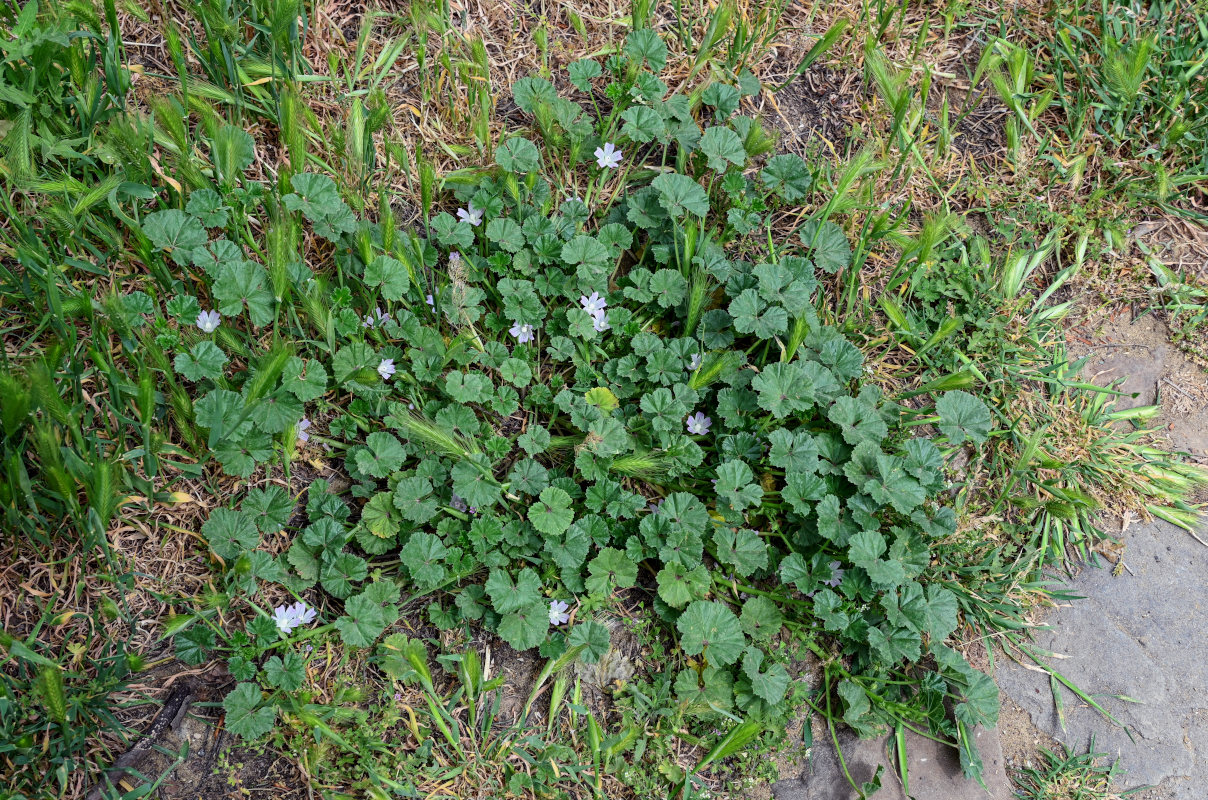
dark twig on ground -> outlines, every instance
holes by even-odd
[[[85,800],[101,800],[103,791],[106,786],[113,786],[123,773],[136,769],[151,751],[154,745],[167,728],[176,729],[187,712],[195,696],[192,685],[187,680],[174,687],[148,729],[135,745],[119,757],[114,764],[89,791]]]

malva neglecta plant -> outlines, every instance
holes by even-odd
[[[667,50],[652,30],[638,30],[615,56],[571,64],[569,82],[585,93],[607,79],[608,110],[567,100],[540,76],[517,81],[513,99],[533,126],[498,143],[491,166],[446,182],[460,210],[427,215],[422,230],[399,230],[385,202],[376,221],[357,217],[329,176],[297,170],[270,187],[240,177],[255,156],[252,138],[232,125],[216,131],[212,152],[225,186],[192,190],[180,206],[141,218],[147,257],[180,276],[156,326],[179,379],[194,387],[193,416],[205,448],[229,475],[248,478],[258,467],[318,446],[341,458],[352,487],[338,497],[322,479],[310,483],[302,514],[282,488],[259,489],[209,515],[201,534],[226,571],[225,593],[254,612],[246,630],[224,631],[212,607],[179,617],[170,627],[180,658],[196,665],[220,650],[239,683],[224,701],[229,729],[251,739],[271,731],[279,711],[316,719],[299,696],[307,639],[333,628],[350,648],[371,648],[399,618],[401,604],[426,597],[428,620],[440,629],[481,625],[517,649],[595,662],[609,649],[609,629],[596,618],[619,592],[647,592],[674,648],[674,700],[691,719],[784,723],[791,682],[783,651],[770,645],[786,638],[821,658],[826,682],[817,707],[866,735],[902,723],[959,744],[970,776],[981,769],[967,731],[996,721],[995,684],[945,643],[959,624],[959,599],[930,560],[930,543],[955,532],[955,515],[942,501],[946,455],[989,435],[990,411],[974,396],[954,390],[936,398],[934,415],[900,407],[864,381],[862,353],[824,320],[821,278],[851,265],[851,245],[822,205],[800,206],[824,192],[809,164],[794,154],[765,157],[772,143],[756,120],[735,114],[745,84],[712,83],[698,98],[674,93],[657,77]],[[255,603],[260,581],[325,600],[271,610]],[[314,271],[295,256],[301,229],[308,229],[332,263]],[[792,212],[803,220],[793,241],[774,241],[770,218]],[[290,538],[277,557],[264,546],[266,535]],[[934,438],[911,435],[932,423]],[[263,206],[266,226],[250,224]]]
[[[1117,408],[1118,387],[1096,387],[1062,345],[1090,305],[1157,302],[1189,352],[1205,313],[1194,270],[1155,215],[1202,222],[1204,31],[1168,23],[1186,16],[1185,1],[1140,8],[992,9],[940,8],[943,26],[900,5],[820,10],[800,4],[632,3],[628,13],[422,2],[319,10],[290,0],[171,4],[152,16],[137,4],[28,2],[8,7],[0,54],[0,310],[6,335],[0,374],[0,491],[8,569],[0,574],[0,784],[18,797],[172,794],[201,750],[156,737],[166,720],[186,720],[221,752],[201,793],[236,787],[347,797],[747,797],[776,775],[775,750],[839,745],[839,725],[886,739],[907,794],[909,730],[959,746],[969,776],[980,771],[969,730],[997,717],[995,685],[958,654],[981,639],[1033,663],[1092,708],[1108,711],[1027,643],[1037,607],[1072,597],[1048,573],[1108,538],[1103,511],[1148,513],[1192,530],[1201,520],[1190,493],[1208,474],[1184,456],[1160,451],[1159,406]]]

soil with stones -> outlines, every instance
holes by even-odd
[[[212,800],[246,796],[252,791],[269,792],[279,800],[307,797],[306,782],[292,761],[266,747],[246,747],[222,726],[222,708],[216,705],[229,690],[233,681],[223,670],[210,669],[182,671],[170,666],[144,675],[144,685],[159,684],[163,705],[152,721],[136,728],[141,734],[107,772],[110,781],[126,792],[143,784],[136,775],[148,776],[158,782],[155,796],[161,800]],[[101,797],[101,788],[98,784],[88,796],[88,800]]]

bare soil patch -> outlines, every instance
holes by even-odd
[[[842,72],[823,67],[815,66],[805,71],[777,93],[766,92],[767,104],[764,110],[764,117],[785,134],[782,144],[784,150],[805,156],[809,148],[819,145],[832,152],[843,153],[844,143],[850,133],[856,104],[854,98],[859,89],[861,77],[853,72]]]
[[[1114,313],[1095,315],[1072,327],[1067,335],[1071,356],[1089,358],[1083,374],[1101,385],[1120,380],[1118,390],[1137,397],[1122,397],[1119,402],[1120,407],[1158,404],[1162,410],[1156,421],[1173,447],[1186,452],[1199,463],[1208,463],[1208,373],[1170,341],[1168,327],[1153,315],[1135,317],[1125,309]]]

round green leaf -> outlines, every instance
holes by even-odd
[[[505,615],[500,622],[498,632],[501,638],[516,650],[525,650],[539,645],[546,637],[549,627],[549,608],[541,601],[520,608],[516,612]]]
[[[766,642],[771,640],[780,630],[783,624],[783,615],[774,601],[766,597],[756,596],[750,598],[744,603],[740,617],[740,623],[743,630],[753,640],[757,642]],[[784,566],[782,562],[782,573]]]
[[[773,705],[780,702],[786,693],[789,681],[789,676],[785,667],[780,664],[769,664],[765,672],[761,672],[760,668],[764,658],[764,653],[756,648],[752,647],[747,649],[746,653],[743,659],[743,671],[751,683],[753,693],[768,703]]]
[[[791,154],[776,155],[769,159],[760,176],[766,186],[789,202],[796,201],[806,196],[812,184],[812,176],[803,160],[799,156]]]
[[[366,562],[358,556],[345,552],[338,555],[323,566],[320,572],[320,578],[323,588],[338,598],[346,598],[352,593],[353,583],[357,583],[365,579],[368,574],[368,568]]]
[[[681,646],[688,655],[704,655],[712,665],[724,666],[735,662],[743,652],[745,640],[738,618],[722,603],[701,600],[692,603],[677,621],[677,628],[681,635]]]
[[[156,248],[163,250],[170,250],[172,258],[178,265],[185,266],[191,262],[194,250],[205,245],[208,238],[204,229],[198,220],[176,209],[170,209],[151,213],[145,217],[141,226],[144,233]]]
[[[220,508],[213,511],[202,527],[202,532],[214,553],[229,564],[244,553],[256,548],[260,542],[260,536],[253,517],[249,514],[231,509]]]
[[[979,444],[987,440],[992,424],[992,418],[988,407],[978,398],[964,391],[956,390],[947,392],[936,402],[936,410],[940,417],[938,427],[951,444],[958,444],[966,440]]]
[[[700,150],[707,158],[709,168],[719,172],[725,172],[731,164],[741,168],[746,160],[746,152],[741,139],[733,130],[725,127],[715,126],[706,130],[700,141]]]
[[[659,202],[668,213],[677,217],[690,213],[703,218],[709,211],[708,196],[702,187],[690,177],[676,173],[664,173],[654,179],[650,185],[659,193]]]
[[[528,518],[537,530],[548,535],[557,535],[563,533],[573,521],[574,513],[570,506],[570,496],[564,490],[554,487],[548,487],[540,492],[539,501],[530,506],[528,512]]]
[[[280,486],[271,486],[262,490],[258,489],[250,491],[243,501],[241,508],[245,513],[250,513],[261,533],[272,533],[282,530],[288,522],[294,508],[294,501],[288,492]]]
[[[569,647],[582,647],[579,657],[584,663],[595,664],[607,653],[610,647],[610,632],[606,626],[593,620],[589,620],[576,625],[569,635],[567,642]]]
[[[522,137],[513,137],[505,142],[496,150],[495,157],[496,163],[506,170],[516,173],[527,173],[536,170],[540,165],[540,154],[535,144],[531,141]]]
[[[255,683],[241,683],[223,699],[223,706],[226,714],[225,725],[235,735],[245,739],[256,739],[272,730],[277,708],[272,705],[260,706],[262,695],[260,688]]]

